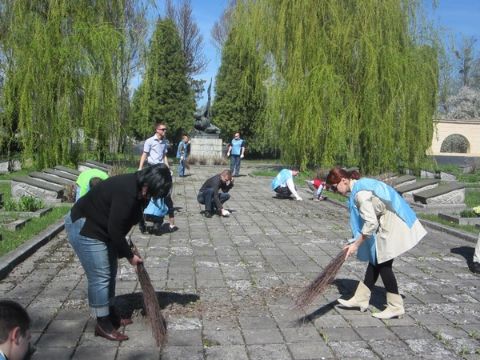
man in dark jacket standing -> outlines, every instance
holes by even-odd
[[[229,211],[223,208],[223,204],[231,197],[228,192],[233,186],[232,172],[229,170],[225,170],[220,173],[210,178],[204,183],[199,191],[197,198],[198,202],[205,205],[205,210],[204,214],[206,218],[211,218],[213,214],[217,213],[219,215],[226,217],[230,215]]]

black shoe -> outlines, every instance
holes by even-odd
[[[139,223],[138,225],[139,229],[143,235],[144,234],[148,231],[147,230],[146,225],[144,223]]]
[[[205,211],[204,213],[204,217],[207,218],[212,218],[212,213],[209,211]]]
[[[480,274],[480,263],[478,262],[473,262],[472,267],[472,272],[475,273]]]

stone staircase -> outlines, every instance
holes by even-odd
[[[11,193],[13,198],[17,200],[23,196],[31,196],[42,199],[47,204],[59,203],[66,200],[66,196],[73,186],[75,186],[75,182],[80,172],[88,169],[95,168],[107,172],[111,170],[112,166],[92,160],[87,161],[79,164],[78,170],[62,166],[56,166],[52,169],[50,168],[29,173],[28,176],[16,176],[12,178],[11,185]]]
[[[465,209],[465,186],[449,179],[447,183],[441,183],[439,179],[429,178],[417,179],[412,175],[402,175],[396,177],[390,178],[384,182],[395,188],[409,203],[415,211],[419,211],[427,213],[438,214],[439,212],[448,213],[455,213]]]

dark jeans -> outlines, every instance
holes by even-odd
[[[398,285],[394,274],[392,268],[393,263],[393,259],[380,264],[373,265],[369,262],[366,272],[364,282],[367,287],[372,290],[380,275],[385,287],[386,291],[391,293],[398,294]]]
[[[278,187],[273,190],[277,193],[277,195],[278,197],[283,198],[289,198],[292,194],[290,190],[286,186],[284,187],[278,186]]]
[[[231,160],[230,169],[232,173],[232,176],[237,176],[239,175],[240,167],[241,160],[240,155],[231,155]]]
[[[205,210],[215,214],[218,210],[215,203],[214,198],[214,190],[212,189],[206,189],[206,190],[198,193],[197,199],[200,204],[204,204],[205,206]],[[229,193],[219,192],[218,194],[221,204],[225,203],[230,197]]]

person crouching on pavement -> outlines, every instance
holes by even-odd
[[[326,197],[322,195],[323,191],[325,187],[325,183],[322,177],[320,169],[317,173],[316,177],[312,180],[305,180],[307,185],[312,192],[314,193],[314,198],[312,198],[316,201],[324,200],[327,198]]]
[[[372,290],[379,276],[381,277],[386,290],[387,307],[381,312],[372,315],[377,318],[386,319],[402,316],[405,312],[402,298],[398,290],[397,281],[392,268],[394,258],[413,248],[427,233],[414,212],[407,203],[398,193],[395,189],[380,181],[368,178],[360,178],[360,174],[356,171],[349,172],[339,167],[335,167],[328,174],[326,180],[327,186],[333,191],[345,195],[350,192],[349,199],[350,223],[353,237],[343,249],[347,249],[346,258],[357,251],[357,258],[362,261],[368,261],[368,265],[363,282],[360,281],[353,297],[347,300],[341,299],[337,300],[341,306],[349,308],[360,308],[360,311],[364,311],[368,308]]]
[[[153,223],[152,230],[148,229],[149,233],[156,235],[161,235],[161,228],[164,221],[164,217],[168,214],[169,218],[169,226],[168,228],[169,232],[173,232],[179,229],[174,222],[174,210],[173,203],[170,195],[165,198],[157,199],[152,198],[147,206],[144,211],[144,216],[139,223],[139,227],[142,233],[147,232],[147,227],[144,221],[149,221]]]
[[[293,168],[291,169],[284,169],[280,171],[277,175],[272,181],[271,186],[272,190],[276,193],[276,198],[286,199],[290,198],[292,194],[295,198],[295,200],[301,201],[302,199],[298,194],[296,190],[295,185],[293,181],[293,177],[297,176],[299,172],[298,168]]]
[[[158,164],[146,168],[138,172],[114,176],[101,182],[94,187],[74,204],[70,212],[65,217],[65,227],[69,241],[79,259],[86,274],[88,285],[88,299],[91,315],[96,318],[95,335],[114,341],[123,341],[129,338],[117,330],[120,326],[133,323],[131,319],[121,319],[115,311],[114,304],[118,258],[126,258],[133,267],[144,261],[139,256],[134,255],[126,237],[133,226],[137,224],[143,215],[143,210],[151,198],[163,198],[169,194],[172,186],[172,178],[169,168],[163,164]]]
[[[213,214],[217,214],[221,216],[227,217],[231,214],[229,211],[223,208],[223,204],[230,198],[229,191],[234,185],[233,183],[232,172],[229,170],[225,170],[220,173],[208,179],[201,187],[197,196],[198,203],[205,205],[205,209],[204,216],[208,218],[212,217]]]

